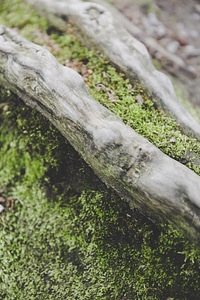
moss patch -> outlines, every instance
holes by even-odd
[[[195,159],[199,157],[200,149],[200,144],[196,139],[187,137],[186,135],[182,134],[176,122],[161,111],[156,110],[152,101],[151,97],[139,83],[130,84],[129,79],[126,79],[122,73],[118,73],[116,69],[110,64],[103,55],[93,50],[89,50],[82,45],[74,36],[68,36],[56,33],[50,36],[60,48],[59,55],[55,53],[61,63],[73,68],[83,76],[88,89],[91,95],[98,101],[114,113],[122,118],[123,121],[137,132],[146,138],[167,155],[186,165],[200,175],[199,162],[196,166]]]
[[[36,112],[23,105],[23,103],[8,91],[1,89],[0,98],[0,120],[1,124],[0,141],[0,188],[4,190],[1,196],[5,209],[1,214],[0,249],[1,264],[0,273],[0,293],[3,299],[84,299],[118,300],[147,299],[200,299],[199,278],[200,256],[199,251],[180,234],[168,225],[157,226],[145,218],[137,211],[130,210],[129,206],[110,191],[99,181],[78,155],[54,128]],[[71,66],[84,76],[88,89],[98,101],[122,117],[124,121],[150,140],[171,156],[181,161],[187,151],[199,154],[199,143],[181,134],[176,124],[160,112],[155,111],[149,96],[137,82],[133,85],[110,65],[100,53],[84,48],[72,34],[65,35],[48,26],[47,22],[38,16],[26,5],[18,0],[3,0],[1,7],[0,22],[11,27],[15,27],[30,40],[45,45],[63,64]],[[196,169],[190,158],[191,168]]]
[[[138,133],[146,138],[167,155],[186,165],[200,175],[200,164],[199,160],[200,144],[196,139],[188,137],[180,131],[178,126],[175,121],[168,117],[161,111],[156,110],[151,97],[138,82],[132,83],[114,68],[100,52],[87,48],[79,41],[74,33],[76,29],[69,25],[68,31],[65,33],[60,32],[53,28],[48,26],[48,22],[41,18],[26,5],[17,0],[13,0],[13,7],[7,4],[3,1],[4,14],[0,18],[0,22],[12,27],[15,24],[23,35],[33,42],[46,46],[58,60],[62,64],[71,67],[81,74],[85,80],[86,85],[91,95],[98,101],[123,119],[124,123],[132,127]],[[16,20],[16,15],[21,19],[18,23]],[[13,24],[13,17],[15,22]]]
[[[100,182],[69,145],[65,143],[59,133],[44,119],[37,113],[26,107],[15,97],[7,91],[1,89],[1,113],[0,117],[2,128],[0,139],[0,156],[4,158],[0,163],[0,181],[4,200],[13,199],[14,205],[5,207],[5,211],[1,214],[0,249],[1,262],[0,283],[0,293],[4,299],[103,299],[166,299],[170,297],[174,299],[198,299],[200,295],[199,284],[199,266],[200,260],[199,251],[172,228],[166,225],[159,227],[147,220],[137,211],[130,210],[129,206],[110,191]],[[76,177],[71,181],[72,169],[76,173]]]

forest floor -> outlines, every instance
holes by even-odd
[[[200,251],[177,231],[167,224],[156,225],[148,220],[137,210],[131,210],[129,205],[105,187],[67,142],[63,138],[39,113],[27,107],[14,95],[8,90],[0,88],[0,201],[3,210],[0,216],[0,290],[1,298],[10,300],[33,299],[56,299],[81,300],[96,299],[106,300],[157,299],[200,299],[199,281]],[[87,70],[94,68],[94,60],[99,63],[95,67],[97,78],[106,71],[123,93],[128,83],[115,73],[108,63],[100,65],[99,54],[98,59],[85,49],[81,49],[79,42],[69,35],[62,34],[55,29],[49,27],[46,21],[38,16],[23,0],[1,0],[0,11],[0,23],[17,30],[33,42],[47,46],[61,63],[65,57],[65,61],[73,63],[77,61],[76,67],[81,66],[83,72],[85,67],[82,57],[88,57]],[[186,146],[178,137],[184,152],[191,144],[185,139]],[[144,16],[145,8],[139,6],[138,11]],[[172,147],[177,144],[166,141],[166,147]],[[141,109],[133,120],[142,117]],[[143,122],[148,125],[146,132],[150,132],[149,122]],[[178,133],[170,125],[173,135]],[[96,96],[100,97],[103,92],[99,91]],[[108,98],[109,108],[112,103]],[[133,113],[137,112],[134,105]],[[155,131],[157,138],[158,127]],[[179,152],[176,147],[175,155]],[[124,1],[123,5],[131,1]],[[165,118],[164,125],[168,125]],[[166,134],[170,131],[167,127]],[[161,140],[162,149],[164,145]]]

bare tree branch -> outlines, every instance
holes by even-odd
[[[78,26],[83,35],[88,37],[84,41],[89,43],[93,42],[96,46],[104,52],[106,56],[126,74],[133,81],[137,78],[150,91],[153,96],[153,100],[157,106],[177,121],[180,127],[185,134],[195,136],[200,142],[200,125],[179,102],[176,95],[170,79],[163,73],[155,69],[152,63],[148,52],[145,46],[129,34],[126,30],[108,10],[102,6],[91,2],[84,2],[80,0],[64,0],[60,1],[50,0],[25,0],[32,4],[36,9],[52,22],[54,26],[63,29],[67,27],[67,20],[70,19]]]
[[[133,207],[141,208],[145,214],[154,218],[169,220],[175,224],[177,228],[184,231],[193,241],[199,241],[200,233],[200,177],[192,171],[164,154],[149,142],[123,123],[120,119],[98,103],[87,93],[82,77],[74,71],[59,64],[53,56],[45,49],[26,40],[6,27],[0,26],[0,84],[8,88],[22,98],[26,104],[37,110],[51,121],[81,155],[107,186],[111,187]]]

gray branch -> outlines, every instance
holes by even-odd
[[[200,141],[200,125],[179,102],[176,95],[170,79],[163,73],[155,69],[152,63],[148,52],[145,46],[129,34],[125,28],[121,25],[116,16],[112,15],[112,13],[101,5],[89,2],[84,2],[80,0],[63,0],[59,1],[53,0],[25,0],[30,3],[54,25],[60,29],[67,29],[67,20],[71,19],[87,38],[83,38],[84,42],[91,43],[91,42],[104,52],[106,56],[128,76],[133,81],[137,79],[144,85],[153,96],[153,100],[159,109],[161,109],[177,121],[182,131],[186,134],[195,137]]]
[[[37,110],[51,121],[81,155],[106,185],[113,188],[123,198],[129,202],[131,207],[139,207],[147,216],[151,216],[155,220],[169,220],[179,229],[183,231],[194,241],[199,241],[200,235],[200,177],[183,165],[165,155],[153,145],[125,124],[116,116],[97,102],[88,94],[81,76],[74,71],[59,64],[53,56],[45,49],[26,40],[10,29],[0,26],[0,84],[8,88],[22,98],[26,104]]]

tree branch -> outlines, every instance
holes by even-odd
[[[109,59],[133,81],[137,79],[152,93],[153,100],[157,107],[176,120],[179,125],[181,130],[187,135],[193,136],[200,141],[200,125],[179,102],[176,95],[170,79],[163,73],[155,69],[152,63],[148,52],[145,46],[129,34],[114,15],[111,14],[107,9],[100,5],[89,2],[84,2],[80,0],[64,0],[60,1],[50,0],[24,0],[30,3],[55,26],[61,29],[67,29],[67,20],[71,19],[81,31],[83,35],[88,37],[83,39],[85,43],[92,43],[102,50]]]
[[[137,206],[148,216],[171,221],[180,229],[184,231],[193,241],[199,241],[200,235],[200,177],[192,171],[164,154],[149,142],[125,124],[117,117],[93,99],[86,90],[82,77],[74,71],[59,64],[53,56],[45,49],[26,40],[8,28],[0,26],[0,84],[8,88],[22,98],[26,104],[37,110],[50,120],[80,154],[107,186],[111,187],[133,207]]]

